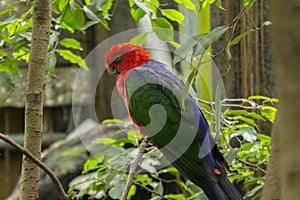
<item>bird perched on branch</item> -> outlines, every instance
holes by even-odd
[[[129,43],[123,43],[112,47],[108,52],[105,59],[105,66],[110,74],[117,77],[116,83],[119,92],[123,99],[130,117],[143,136],[150,138],[153,144],[161,150],[164,155],[179,171],[184,176],[198,186],[202,188],[206,195],[211,200],[241,200],[243,198],[234,186],[230,182],[226,176],[225,168],[227,164],[211,136],[209,130],[208,124],[193,98],[189,95],[183,102],[182,99],[184,84],[173,72],[169,70],[165,64],[151,59],[150,54],[144,49],[141,46]]]

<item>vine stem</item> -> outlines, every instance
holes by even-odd
[[[129,192],[130,188],[134,181],[133,180],[134,175],[139,162],[144,154],[146,150],[146,148],[148,144],[148,140],[146,137],[141,143],[139,146],[139,151],[136,157],[132,163],[131,162],[130,167],[127,181],[125,185],[122,193],[121,200],[126,200],[127,197]]]
[[[37,165],[47,173],[47,174],[51,179],[55,185],[60,195],[61,200],[70,200],[75,199],[76,194],[74,193],[76,192],[71,192],[70,195],[66,194],[63,188],[61,183],[58,178],[50,168],[38,159],[30,152],[4,134],[2,133],[0,133],[0,139],[1,139],[12,146],[23,154],[25,155]]]

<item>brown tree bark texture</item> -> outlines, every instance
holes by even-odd
[[[279,199],[292,200],[299,199],[300,179],[300,139],[299,135],[300,125],[299,121],[300,105],[299,107],[300,91],[299,83],[300,77],[300,58],[299,54],[300,48],[300,4],[299,0],[290,0],[289,2],[278,0],[272,0],[270,4],[271,8],[271,17],[273,24],[273,39],[274,56],[277,67],[278,88],[279,93],[278,96],[280,101],[278,109],[278,118],[277,120],[278,132],[273,139],[278,143],[280,148],[279,155],[276,159],[279,159],[279,171],[281,193]]]
[[[280,184],[279,167],[280,161],[279,157],[280,153],[279,138],[278,125],[277,121],[276,121],[273,128],[271,136],[272,138],[272,147],[268,164],[266,176],[265,183],[262,196],[262,200],[279,200],[280,198],[280,190],[281,192]]]
[[[34,3],[32,31],[32,38],[29,62],[29,69],[27,77],[27,86],[25,108],[25,130],[24,147],[36,157],[40,159],[41,155],[41,147],[43,124],[43,109],[44,81],[46,62],[50,30],[51,10],[51,2],[48,0],[36,0]],[[20,184],[20,200],[34,200],[38,199],[38,195],[40,170],[38,166],[25,156],[23,156],[21,177]]]

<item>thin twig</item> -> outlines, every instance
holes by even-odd
[[[61,184],[61,183],[57,177],[51,169],[38,159],[30,152],[14,141],[7,136],[1,133],[0,134],[0,139],[1,139],[15,148],[23,154],[25,155],[37,165],[46,172],[49,177],[50,177],[57,188],[58,191],[62,200],[71,200],[75,198],[74,193],[71,193],[70,196],[67,194],[65,192]]]
[[[148,144],[148,140],[146,137],[141,143],[139,147],[139,151],[136,157],[132,163],[131,163],[129,171],[128,178],[122,193],[121,200],[126,200],[127,197],[131,186],[133,183],[133,178],[137,167],[139,162],[144,154],[147,146]]]
[[[259,166],[258,164],[253,163],[246,161],[239,159],[241,158],[236,158],[237,160],[249,166],[255,167],[256,168],[263,172],[265,175],[266,173],[266,171],[260,167]]]
[[[145,186],[144,186],[141,184],[137,182],[133,181],[133,185],[134,184],[142,188],[142,189],[146,189],[145,190],[158,196],[162,199],[167,200],[171,200],[169,198],[165,197],[158,193],[152,190]]]

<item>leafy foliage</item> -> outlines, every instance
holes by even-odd
[[[231,169],[228,175],[230,180],[237,183],[242,183],[246,192],[245,198],[258,199],[260,195],[259,190],[264,186],[264,176],[270,151],[271,137],[258,133],[257,126],[258,121],[268,121],[273,122],[276,114],[276,108],[272,106],[272,102],[278,102],[277,98],[270,98],[262,96],[252,96],[246,99],[226,99],[219,102],[221,107],[228,107],[224,112],[220,112],[220,124],[224,124],[219,129],[221,137],[217,138],[217,142],[223,151],[225,158],[229,164]],[[137,154],[139,142],[141,139],[139,132],[126,123],[119,120],[109,120],[104,123],[122,123],[126,128],[116,132],[116,136],[125,132],[127,133],[126,137],[101,138],[94,141],[103,145],[102,148],[107,149],[85,163],[83,174],[91,174],[86,181],[90,182],[89,186],[83,190],[78,194],[79,200],[85,193],[93,194],[93,191],[102,191],[105,195],[118,200],[121,196],[128,174],[127,170],[131,162]],[[168,199],[187,199],[189,200],[206,198],[202,190],[188,180],[186,181],[180,177],[176,168],[169,166],[159,170],[159,166],[163,163],[163,155],[154,147],[150,147],[151,150],[145,154],[139,164],[140,170],[134,176],[134,183],[131,187],[129,195],[131,197],[135,195],[137,190],[142,187],[146,187],[153,192],[151,199],[161,199],[157,194],[161,195]],[[165,184],[171,182],[177,184],[180,189],[184,193],[165,193]],[[201,103],[210,105],[212,111],[211,115],[215,115],[215,102],[205,102],[201,101]],[[170,173],[174,178],[168,180],[161,178],[161,174]],[[270,107],[272,111],[265,115],[264,110],[266,106]],[[212,124],[216,122],[215,118],[211,117],[209,123]],[[70,190],[73,190],[78,185],[74,185]],[[209,112],[201,108],[204,113]],[[257,172],[262,175],[256,176]]]
[[[198,99],[200,104],[209,104],[210,109],[201,108],[209,121],[228,162],[232,170],[229,175],[231,180],[243,184],[246,191],[246,197],[253,199],[259,198],[259,190],[263,187],[265,170],[270,150],[271,137],[265,135],[258,130],[258,123],[265,122],[274,122],[277,109],[272,105],[279,101],[275,98],[259,96],[252,96],[246,99],[221,99],[219,94],[215,102],[205,102]],[[157,0],[129,0],[130,13],[136,22],[146,15],[150,16],[153,30],[159,39],[167,42],[176,47],[173,61],[174,65],[184,60],[188,60],[191,64],[184,92],[183,98],[187,97],[189,88],[195,83],[195,79],[202,64],[210,61],[215,55],[204,61],[204,55],[209,46],[226,33],[230,36],[220,53],[228,52],[232,46],[238,43],[250,33],[259,30],[263,27],[271,24],[265,21],[260,27],[255,27],[233,38],[232,37],[239,19],[237,18],[233,25],[216,27],[208,33],[195,35],[184,43],[180,45],[174,42],[174,38],[172,21],[184,26],[184,15],[175,9],[166,8]],[[84,60],[78,53],[83,50],[79,41],[74,38],[61,38],[63,31],[73,34],[79,32],[84,33],[90,27],[96,24],[101,23],[105,29],[109,30],[108,20],[111,16],[110,11],[113,6],[114,0],[87,0],[80,2],[73,0],[61,0],[59,1],[52,1],[53,15],[46,71],[47,75],[54,75],[58,55],[63,58],[88,70],[88,68]],[[81,190],[78,195],[79,200],[87,193],[93,196],[102,191],[104,195],[115,199],[119,199],[128,176],[127,170],[132,160],[138,152],[138,146],[141,138],[135,129],[126,126],[123,130],[116,132],[115,138],[100,138],[94,142],[103,145],[99,149],[103,151],[85,163],[83,174],[87,175],[88,186]],[[19,61],[28,62],[31,38],[33,2],[31,2],[24,13],[13,12],[18,8],[25,5],[23,0],[12,4],[0,12],[2,19],[0,23],[0,84],[13,92],[15,86],[12,74],[19,75]],[[139,165],[141,169],[148,173],[135,173],[134,178],[134,185],[131,186],[128,198],[133,197],[139,188],[146,187],[152,191],[152,199],[160,199],[159,195],[172,199],[205,199],[204,194],[200,189],[190,182],[180,178],[176,169],[171,166],[158,170],[154,168],[163,162],[163,155],[153,147],[143,158]],[[214,2],[220,9],[224,9],[220,0],[201,0],[197,6],[190,0],[174,0],[179,4],[196,13]],[[165,193],[165,183],[175,183],[183,193]],[[146,38],[148,33],[142,33],[132,38],[131,42],[142,45]],[[248,12],[256,0],[243,0],[242,2]],[[171,174],[173,178],[168,181],[160,177],[167,173]],[[124,132],[128,133],[126,137],[116,137]],[[127,124],[119,120],[108,121],[123,124]],[[226,110],[222,112],[223,106],[227,106]],[[70,190],[77,186],[75,184]]]
[[[61,32],[66,31],[71,33],[80,32],[84,33],[86,29],[95,24],[100,23],[107,29],[109,29],[107,22],[109,19],[109,12],[112,6],[112,0],[101,1],[91,0],[86,0],[84,5],[79,4],[73,0],[62,0],[58,1],[52,1],[53,14],[47,62],[46,74],[50,75],[54,75],[54,72],[58,55],[74,64],[76,64],[86,69],[88,68],[84,60],[81,56],[75,54],[72,50],[76,50],[83,51],[79,41],[74,38],[67,38],[61,39]],[[28,63],[29,57],[29,51],[31,39],[32,21],[33,1],[29,5],[25,5],[25,1],[19,1],[12,4],[0,12],[0,16],[4,19],[0,23],[0,48],[0,72],[8,72],[9,77],[13,74],[19,75],[19,68],[18,63],[22,60]],[[13,12],[19,10],[23,10],[23,7],[28,7],[24,13]]]
[[[218,144],[222,150],[225,158],[230,165],[231,170],[228,175],[231,181],[242,184],[246,193],[245,198],[258,199],[260,195],[259,191],[264,186],[264,176],[270,150],[271,138],[259,132],[258,123],[274,122],[277,111],[273,104],[279,101],[275,98],[260,96],[252,96],[246,99],[221,99],[221,84],[220,80],[217,89],[215,102],[208,102],[198,99],[201,106],[200,108],[208,120],[213,134],[216,138]],[[185,18],[177,10],[161,8],[158,0],[129,0],[130,11],[133,18],[137,23],[145,14],[150,16],[153,30],[160,40],[168,42],[176,47],[173,61],[174,65],[184,60],[188,60],[191,64],[185,87],[182,101],[187,97],[189,89],[194,83],[201,65],[211,60],[214,56],[207,60],[203,60],[206,51],[212,43],[216,41],[227,32],[229,36],[224,47],[217,55],[229,51],[231,47],[239,42],[251,32],[260,30],[264,26],[268,26],[271,22],[265,22],[258,28],[254,28],[232,38],[236,26],[222,26],[212,29],[209,33],[196,35],[179,45],[174,42],[173,27],[169,20],[182,24]],[[91,174],[88,179],[90,186],[79,192],[79,199],[86,193],[93,194],[102,190],[104,195],[116,199],[120,198],[128,176],[127,170],[132,160],[137,153],[140,139],[136,130],[127,126],[124,130],[118,131],[116,135],[122,132],[127,132],[127,138],[101,138],[96,141],[110,150],[103,152],[86,162],[83,173]],[[161,199],[161,196],[168,199],[206,199],[202,190],[189,181],[183,181],[184,179],[178,176],[177,170],[171,166],[159,170],[155,170],[162,162],[163,155],[153,146],[150,151],[144,155],[142,160],[139,164],[140,170],[134,176],[134,183],[130,189],[128,199],[134,196],[139,188],[147,188],[152,191],[152,199]],[[166,193],[165,183],[175,182],[183,193]],[[133,38],[130,42],[142,45],[149,33],[142,33]],[[175,0],[176,2],[197,13],[196,5],[190,1]],[[220,9],[224,9],[220,1],[205,0],[200,2],[200,9],[206,7],[215,1]],[[161,179],[160,174],[169,173],[175,176],[170,180]],[[243,1],[247,13],[255,1]],[[209,104],[209,110],[204,106]],[[238,17],[234,23],[238,23]],[[147,173],[141,173],[142,169]],[[162,17],[158,17],[159,12]],[[243,15],[242,11],[239,16]]]

